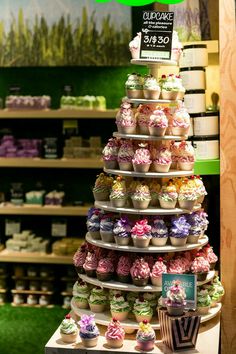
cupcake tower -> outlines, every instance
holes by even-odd
[[[156,309],[158,304],[165,305],[159,299],[161,290],[163,273],[179,274],[186,273],[196,274],[198,282],[198,304],[205,316],[214,317],[220,310],[219,302],[223,295],[223,288],[214,277],[214,267],[217,257],[208,243],[208,238],[204,235],[208,222],[201,205],[207,192],[199,176],[193,176],[194,154],[192,146],[185,140],[190,126],[189,115],[181,101],[185,90],[182,85],[180,77],[172,75],[163,76],[158,80],[151,74],[144,77],[133,72],[125,83],[127,96],[124,100],[116,117],[117,132],[110,138],[103,151],[104,172],[98,176],[93,189],[96,206],[89,211],[87,222],[88,233],[85,238],[87,242],[75,255],[74,262],[83,283],[78,282],[71,306],[78,316],[95,313],[94,322],[108,326],[106,338],[111,345],[118,322],[128,332],[139,328],[137,335],[138,346],[148,350],[152,348],[155,337],[153,330],[159,328]],[[157,74],[158,64],[135,58],[135,63],[143,65],[145,63]],[[123,337],[123,333],[119,329],[118,342],[118,347]],[[166,177],[165,182],[157,179],[161,177]],[[215,307],[211,307],[212,301]]]

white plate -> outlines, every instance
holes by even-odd
[[[172,136],[168,135],[164,136],[155,136],[136,134],[123,134],[116,132],[114,132],[113,135],[114,137],[128,139],[141,140],[158,141],[169,140],[180,141],[185,140],[189,137],[185,135],[183,136]]]
[[[172,60],[168,60],[146,59],[131,59],[131,63],[135,65],[142,65],[144,66],[149,65],[166,66],[176,66],[177,64],[177,62]]]
[[[141,173],[133,171],[126,171],[115,169],[108,169],[104,168],[104,171],[109,174],[127,176],[132,177],[151,178],[165,178],[180,177],[191,176],[195,173],[194,172],[193,170],[189,171],[171,170],[169,172],[163,173],[151,172]]]

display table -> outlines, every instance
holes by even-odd
[[[81,345],[79,338],[77,343],[70,344],[66,344],[61,341],[60,336],[59,328],[57,329],[48,342],[45,347],[45,354],[71,354],[76,353],[76,349],[81,354],[89,353],[98,354],[113,352],[120,353],[141,353],[135,349],[136,344],[135,337],[132,333],[131,335],[126,334],[126,339],[125,339],[123,347],[119,349],[111,349],[106,346],[106,342],[104,336],[104,331],[106,327],[100,326],[99,328],[101,335],[100,334],[98,345],[94,348],[85,348]],[[205,354],[207,350],[207,354],[218,354],[220,333],[220,315],[218,315],[210,321],[201,324],[198,337],[196,348],[194,350],[182,351],[177,352],[179,353],[190,353],[188,354],[198,353]],[[157,339],[155,349],[149,353],[156,354],[168,354],[173,353],[170,349],[163,344],[160,339],[160,333],[161,332],[157,331],[158,338]]]

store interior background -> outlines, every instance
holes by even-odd
[[[135,71],[145,73],[147,69],[139,67],[134,69],[128,62],[126,67],[60,67],[0,68],[0,97],[6,97],[9,87],[13,85],[20,85],[22,94],[40,95],[47,94],[52,97],[52,108],[59,108],[60,98],[63,93],[63,86],[72,85],[74,95],[105,95],[107,102],[107,108],[118,108],[124,93],[124,83],[128,73]],[[43,352],[43,347],[56,328],[67,311],[58,306],[51,309],[24,309],[7,306],[0,308],[0,354],[30,353],[39,354]],[[47,169],[17,169],[17,181],[22,182],[25,190],[33,190],[37,181],[41,181],[47,190],[52,190],[56,185],[63,183],[68,200],[79,200],[92,203],[93,198],[91,189],[99,170],[74,169],[68,170]],[[47,136],[56,136],[62,140],[62,120],[25,120],[23,125],[21,120],[0,120],[0,129],[11,128],[16,137],[27,138],[45,138],[45,129]],[[208,192],[205,205],[210,221],[208,233],[215,251],[219,256],[220,248],[220,238],[219,175],[202,176]],[[79,134],[86,138],[92,135],[101,137],[104,144],[115,129],[115,121],[111,120],[79,120]],[[23,216],[22,221],[24,228],[34,230],[39,236],[50,234],[51,217],[43,216]],[[211,27],[211,38],[201,38],[218,40],[219,23],[218,0],[207,0]],[[86,232],[85,217],[70,217],[68,221],[68,235],[83,238]],[[3,168],[0,175],[0,191],[7,193],[11,182],[16,182],[16,169]],[[141,11],[145,9],[153,9],[152,5],[144,7],[132,7],[132,38],[140,29]],[[209,74],[211,78],[218,75],[218,54],[210,54],[210,63]],[[219,93],[219,80],[208,80],[208,104],[210,104],[210,96],[213,91]],[[4,233],[4,224],[5,216],[0,216],[0,237],[2,244],[6,240]],[[59,278],[65,270],[65,266],[55,266],[56,273]],[[155,3],[155,8],[159,10],[165,10],[166,6]]]

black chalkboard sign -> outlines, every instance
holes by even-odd
[[[171,52],[172,38],[174,17],[174,13],[172,12],[147,11],[143,11],[142,27],[141,34],[141,39],[140,58],[142,59],[163,60],[167,60],[171,58]]]

